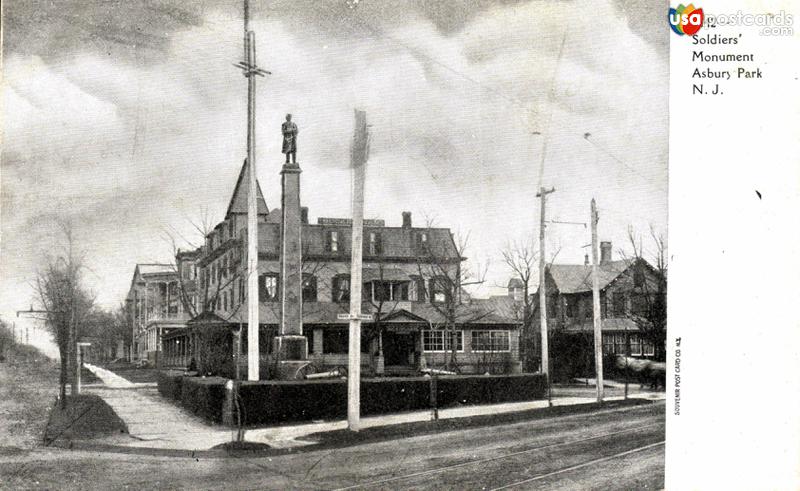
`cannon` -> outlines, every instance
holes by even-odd
[[[626,377],[632,377],[639,383],[643,385],[645,384],[649,385],[651,389],[656,390],[660,388],[666,389],[666,363],[651,360],[641,359],[620,355],[616,355],[615,360],[615,366],[624,373]]]
[[[339,366],[330,371],[322,372],[317,372],[307,371],[303,374],[303,378],[307,380],[319,379],[332,378],[347,378],[347,368],[343,366]]]

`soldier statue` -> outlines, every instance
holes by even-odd
[[[297,139],[298,129],[296,124],[291,121],[292,115],[287,113],[286,120],[282,125],[282,132],[283,138],[282,153],[286,154],[286,163],[290,163],[290,155],[293,164],[296,164]]]

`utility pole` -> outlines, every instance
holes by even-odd
[[[257,249],[258,243],[256,167],[255,144],[255,119],[256,107],[255,103],[256,75],[263,76],[271,72],[259,69],[256,64],[255,35],[249,28],[249,1],[244,0],[244,50],[245,60],[234,65],[243,70],[243,74],[248,80],[247,133],[248,196],[247,231],[247,288],[248,310],[248,380],[253,381],[259,380],[259,309],[258,286],[258,256]]]
[[[355,110],[355,131],[353,145],[351,150],[353,171],[352,222],[351,276],[350,285],[350,314],[344,317],[349,319],[348,376],[348,428],[352,431],[358,431],[360,427],[360,360],[361,320],[371,320],[371,315],[363,315],[361,311],[362,304],[361,295],[364,198],[365,170],[369,149],[369,136],[366,121],[366,112]]]
[[[555,187],[547,190],[542,186],[536,195],[540,200],[540,227],[539,288],[540,317],[542,361],[542,371],[546,376],[548,384],[548,397],[550,397],[550,384],[548,340],[547,315],[547,307],[545,285],[545,225],[546,195],[555,192]]]
[[[594,197],[591,201],[591,222],[592,244],[592,275],[593,309],[594,347],[595,356],[596,380],[597,402],[602,403],[604,394],[603,381],[602,340],[602,325],[600,301],[598,269],[598,249],[597,226],[599,218]]]

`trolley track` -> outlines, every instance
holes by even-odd
[[[483,464],[493,464],[504,460],[517,459],[525,455],[554,450],[562,450],[567,447],[581,445],[605,439],[613,441],[613,437],[621,435],[629,435],[656,428],[661,428],[661,432],[653,432],[660,437],[663,437],[663,429],[666,424],[662,421],[656,423],[639,426],[618,431],[608,432],[584,438],[575,438],[536,446],[496,456],[471,460],[450,465],[442,466],[401,475],[359,483],[344,487],[337,488],[336,491],[356,489],[382,488],[388,485],[403,487],[402,482],[439,475]],[[635,453],[663,444],[663,439],[662,441],[622,451],[555,469],[550,470],[494,489],[504,489],[546,478],[547,477],[578,469]]]

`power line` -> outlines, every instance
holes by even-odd
[[[609,150],[592,139],[590,139],[591,133],[584,133],[584,139],[598,149],[602,151],[614,161],[650,184],[666,192],[666,190],[663,186],[642,174],[619,158]]]

